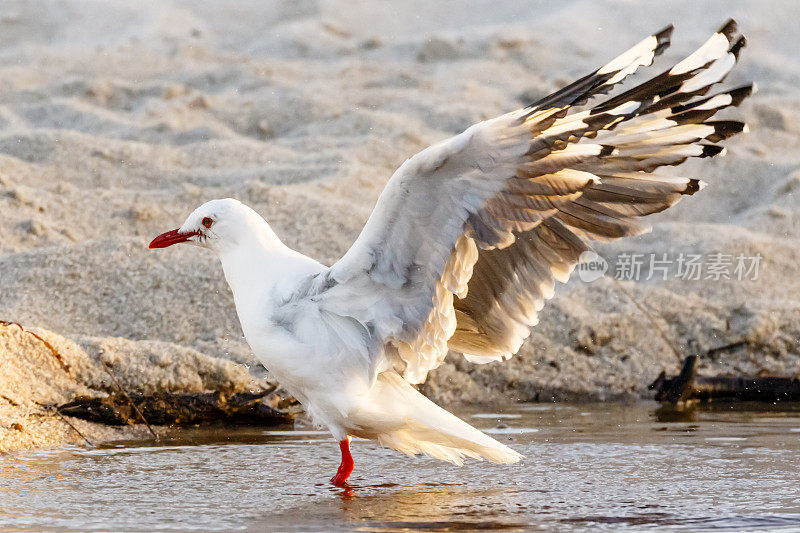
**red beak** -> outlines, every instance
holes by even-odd
[[[150,249],[163,248],[186,241],[193,236],[198,234],[197,232],[181,233],[176,229],[160,234],[152,240],[148,247]]]

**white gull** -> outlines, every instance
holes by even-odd
[[[694,53],[670,69],[615,97],[594,101],[642,66],[647,66],[669,45],[671,26],[649,37],[595,72],[525,108],[480,123],[411,157],[393,174],[355,244],[330,268],[284,245],[261,215],[234,199],[211,200],[195,210],[180,228],[155,237],[149,247],[161,248],[185,241],[216,251],[232,291],[241,326],[255,355],[281,384],[301,402],[314,422],[327,428],[340,443],[343,460],[332,482],[343,486],[354,468],[349,446],[351,435],[374,440],[407,454],[422,453],[461,465],[465,456],[500,463],[516,463],[522,456],[434,404],[414,388],[454,350],[475,364],[510,359],[528,336],[546,299],[553,297],[554,281],[566,281],[591,239],[609,240],[650,230],[640,217],[661,211],[704,186],[699,180],[652,173],[657,167],[677,165],[690,157],[710,157],[724,152],[716,143],[745,129],[743,122],[710,119],[718,110],[737,105],[754,90],[752,85],[705,96],[731,70],[744,43],[731,20]]]

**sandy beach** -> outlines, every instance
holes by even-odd
[[[182,246],[156,253],[145,249],[152,236],[178,226],[197,205],[214,198],[236,197],[263,214],[287,245],[331,265],[354,241],[392,171],[414,153],[479,121],[524,105],[593,70],[658,28],[674,22],[673,46],[637,79],[656,74],[692,51],[729,17],[736,18],[749,43],[726,86],[755,81],[760,91],[731,114],[749,122],[751,132],[728,141],[726,158],[685,163],[677,174],[704,179],[708,187],[652,220],[653,233],[595,247],[610,266],[606,277],[560,285],[520,353],[508,363],[476,366],[452,356],[421,388],[435,401],[450,405],[523,401],[636,399],[648,395],[647,386],[663,370],[675,374],[680,362],[636,305],[620,292],[613,276],[650,311],[683,355],[700,354],[700,372],[797,375],[800,371],[800,276],[800,59],[796,56],[800,3],[739,1],[638,3],[625,0],[544,2],[484,1],[383,3],[330,1],[156,2],[19,0],[0,4],[0,320],[19,322],[56,346],[71,368],[66,371],[41,342],[12,325],[0,327],[0,450],[80,441],[75,432],[46,410],[79,394],[104,394],[112,390],[102,363],[108,362],[125,387],[138,391],[250,390],[268,379],[243,340],[230,292],[212,253]],[[121,431],[76,421],[77,427],[93,440],[118,437]],[[702,269],[697,280],[685,274],[687,256],[698,256]],[[759,270],[736,271],[738,258]]]

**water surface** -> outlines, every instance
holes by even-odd
[[[659,410],[656,404],[644,403],[631,406],[615,404],[582,405],[544,404],[520,405],[502,412],[474,411],[459,414],[527,456],[521,465],[494,465],[472,461],[459,468],[427,458],[410,458],[362,440],[352,443],[356,466],[350,489],[336,489],[326,483],[338,465],[338,448],[326,433],[303,429],[176,430],[161,443],[115,443],[92,449],[73,447],[0,456],[0,531],[62,530],[67,531],[239,530],[244,531],[508,530],[512,531],[604,529],[750,530],[800,530],[800,407],[777,406],[764,408],[718,405],[711,410],[677,413]]]

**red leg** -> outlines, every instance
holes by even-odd
[[[354,468],[354,462],[350,452],[349,443],[350,445],[350,439],[349,437],[339,442],[341,453],[341,463],[335,476],[330,481],[336,486],[345,486],[347,480],[351,474]]]

